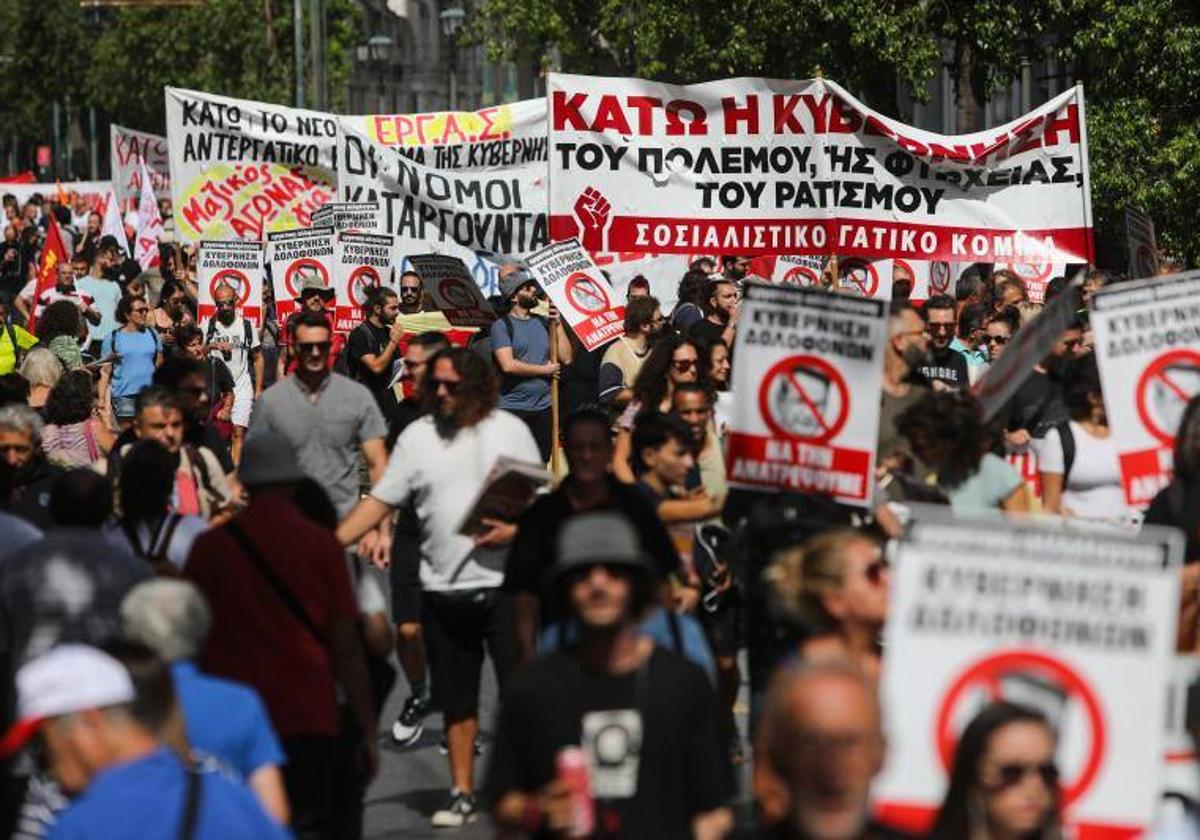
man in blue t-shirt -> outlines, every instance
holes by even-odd
[[[501,371],[499,408],[516,415],[526,423],[534,437],[544,462],[550,460],[552,439],[550,382],[559,376],[563,366],[570,364],[574,352],[555,307],[550,307],[550,319],[532,314],[539,301],[538,287],[526,272],[511,264],[501,268],[499,283],[501,295],[512,305],[507,314],[493,323],[490,332],[491,345],[496,364]],[[558,362],[550,362],[550,342],[551,326],[558,345]]]

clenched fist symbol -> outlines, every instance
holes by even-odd
[[[582,244],[589,252],[608,251],[608,231],[611,221],[611,204],[596,188],[588,187],[580,194],[574,205],[574,214],[579,225]]]

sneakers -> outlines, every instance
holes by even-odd
[[[474,796],[455,789],[451,789],[449,798],[445,807],[434,813],[431,819],[432,826],[436,828],[456,828],[472,822],[476,819],[476,801]]]
[[[419,740],[424,730],[424,719],[429,712],[430,701],[428,697],[414,696],[409,697],[405,702],[401,712],[392,727],[392,737],[401,746],[410,746]]]

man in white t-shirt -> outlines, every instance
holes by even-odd
[[[475,818],[473,746],[478,730],[478,698],[485,643],[502,688],[516,657],[506,593],[501,592],[509,545],[517,530],[514,524],[488,519],[474,537],[459,535],[458,529],[500,455],[539,466],[542,462],[537,445],[525,422],[497,407],[497,388],[490,364],[465,347],[440,351],[429,364],[423,397],[430,411],[401,432],[382,478],[339,526],[338,535],[344,544],[352,545],[398,507],[413,500],[421,531],[421,570],[424,636],[429,647],[434,703],[445,715],[452,788],[448,804],[433,815],[434,827],[456,827]]]
[[[35,317],[40,317],[46,307],[61,300],[70,300],[78,306],[86,322],[91,326],[101,323],[102,315],[95,305],[95,300],[89,295],[76,288],[74,267],[68,260],[56,265],[55,287],[40,293],[35,301],[37,278],[31,279],[22,289],[15,301],[15,307],[28,322],[31,311]]]
[[[264,367],[259,330],[238,311],[237,293],[231,285],[221,282],[214,291],[216,315],[205,322],[203,331],[210,355],[221,359],[230,371],[234,382],[234,402],[231,413],[231,421],[234,427],[231,445],[231,455],[235,463],[239,462],[241,447],[248,427],[254,402],[262,396]]]

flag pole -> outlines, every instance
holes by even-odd
[[[551,378],[551,450],[550,469],[554,482],[558,479],[560,465],[559,438],[560,419],[559,386],[561,373]],[[558,336],[558,326],[561,320],[556,320],[551,327],[550,336],[550,363],[555,364],[559,363]]]

